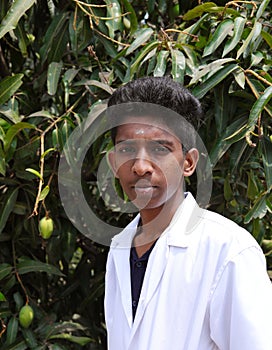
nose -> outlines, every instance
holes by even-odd
[[[153,171],[153,166],[151,161],[146,157],[138,156],[133,162],[132,171],[139,176],[143,176],[147,174],[149,174],[150,175]]]

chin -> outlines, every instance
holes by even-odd
[[[148,210],[157,209],[161,207],[163,207],[166,202],[164,201],[155,201],[151,199],[147,204],[146,201],[142,201],[136,200],[131,202],[140,210]]]

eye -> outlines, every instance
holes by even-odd
[[[158,144],[154,144],[156,145],[153,145],[151,150],[152,152],[152,153],[164,155],[164,154],[168,154],[170,152],[169,148],[168,148],[165,146]]]
[[[169,152],[169,151],[166,147],[160,146],[158,146],[154,148],[154,151],[159,152]]]
[[[135,148],[131,146],[122,145],[122,146],[117,147],[116,151],[120,154],[130,154],[135,152]]]

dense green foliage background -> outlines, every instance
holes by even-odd
[[[271,1],[181,1],[77,0],[2,0],[0,6],[0,275],[0,349],[87,349],[105,349],[105,331],[103,315],[103,282],[107,247],[97,245],[78,232],[65,215],[58,195],[57,172],[60,153],[71,132],[86,119],[94,106],[107,98],[117,86],[137,77],[149,75],[160,76],[169,75],[191,89],[203,104],[206,118],[199,131],[208,150],[213,168],[214,182],[210,208],[225,215],[248,229],[261,245],[267,258],[268,269],[272,271],[272,111],[270,100],[272,92],[271,61]],[[108,142],[106,138],[102,143],[92,147],[89,153],[88,170],[84,175],[84,182],[90,193],[90,205],[96,208],[102,219],[112,224],[125,225],[127,218],[106,208],[96,189],[96,169]],[[30,328],[24,329],[18,322],[19,311],[24,304],[30,304],[36,313]],[[54,220],[54,231],[51,239],[43,240],[38,229],[39,221],[44,215]],[[189,185],[194,192],[194,177]]]

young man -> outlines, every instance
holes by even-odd
[[[108,258],[106,275],[105,312],[109,350],[246,350],[272,350],[272,287],[266,272],[265,259],[259,246],[249,233],[231,221],[219,215],[200,208],[191,194],[183,192],[184,177],[192,175],[197,165],[199,153],[190,141],[191,133],[182,129],[186,124],[168,118],[166,107],[191,123],[197,121],[201,115],[200,103],[188,91],[169,78],[143,78],[131,82],[115,91],[109,101],[109,106],[119,106],[136,103],[137,109],[125,109],[123,114],[110,113],[112,118],[120,118],[120,125],[114,128],[112,135],[115,147],[109,155],[109,162],[125,193],[139,210],[139,215],[118,235],[113,238]],[[155,113],[152,108],[138,108],[147,103],[162,106],[162,112]]]

